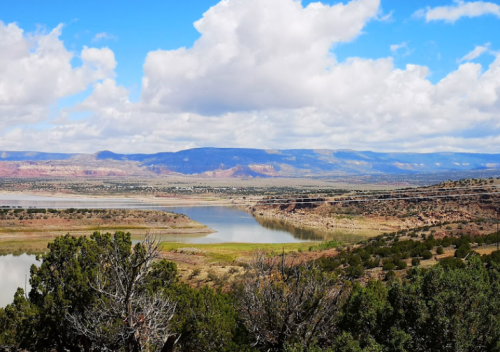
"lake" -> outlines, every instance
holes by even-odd
[[[27,282],[29,279],[29,272],[31,265],[37,263],[35,256],[24,254],[17,256],[11,255],[0,256],[0,307],[3,307],[13,301],[13,297],[18,287],[22,287],[24,289],[26,284],[29,292],[29,286]]]
[[[211,243],[243,242],[250,243],[289,243],[334,240],[346,242],[355,242],[368,237],[350,232],[331,232],[299,229],[282,222],[271,219],[262,219],[256,220],[252,215],[236,208],[220,206],[194,206],[174,207],[164,206],[158,203],[151,203],[128,199],[114,199],[110,200],[92,199],[75,199],[44,197],[36,196],[0,195],[0,206],[28,208],[30,207],[63,209],[68,208],[118,208],[141,209],[154,209],[184,214],[194,220],[206,225],[217,232],[206,235],[167,235],[162,237],[165,242],[180,242],[196,244]],[[17,288],[25,286],[25,274],[29,272],[29,268],[35,261],[35,255],[21,254],[28,245],[21,242],[19,248],[5,252],[0,257],[0,307],[10,303]]]

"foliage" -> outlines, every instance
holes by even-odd
[[[432,258],[432,253],[430,251],[426,250],[422,252],[422,258],[424,259],[428,259]]]
[[[465,258],[471,251],[471,247],[469,243],[463,243],[465,244],[461,244],[455,252],[455,257],[460,258]]]
[[[233,295],[220,292],[208,287],[204,287],[198,290],[191,288],[186,285],[176,285],[171,290],[172,296],[177,298],[177,310],[172,322],[172,328],[179,340],[176,348],[180,351],[227,351],[244,350],[248,343],[248,333],[240,321],[235,306],[235,299]]]
[[[30,281],[32,288],[29,294],[29,299],[23,302],[18,291],[13,305],[7,307],[5,311],[18,320],[31,322],[28,327],[21,324],[8,323],[8,330],[21,347],[39,351],[54,349],[59,350],[116,350],[123,347],[128,351],[151,349],[163,344],[168,337],[170,316],[174,313],[175,305],[166,295],[164,289],[175,281],[175,265],[164,261],[154,262],[158,255],[158,240],[148,235],[142,242],[135,245],[133,249],[129,233],[117,232],[113,236],[96,232],[88,239],[84,237],[76,238],[68,235],[57,238],[54,242],[49,244],[49,252],[41,257],[42,263],[40,267],[32,266]]]
[[[318,270],[315,265],[309,263],[295,264],[283,254],[279,257],[268,257],[260,251],[255,257],[252,264],[246,269],[245,278],[237,289],[238,308],[240,316],[252,337],[253,344],[264,351],[282,351],[287,344],[300,344],[304,350],[318,344],[322,345],[332,341],[332,335],[335,331],[336,318],[341,307],[340,303],[346,292],[341,286],[337,284],[337,279],[333,276]]]
[[[341,251],[335,258],[321,258],[314,262],[297,262],[284,254],[277,256],[259,252],[227,293],[207,287],[195,289],[178,282],[176,264],[157,258],[157,242],[145,240],[133,247],[129,235],[118,231],[115,235],[95,233],[89,238],[60,237],[49,245],[49,252],[41,257],[40,268],[32,267],[30,281],[32,288],[27,297],[21,288],[15,295],[13,303],[0,310],[0,343],[35,351],[221,351],[355,352],[500,351],[500,298],[497,294],[500,284],[500,250],[480,257],[469,249],[472,238],[467,236],[451,239],[451,246],[468,249],[467,258],[447,257],[430,269],[421,269],[418,265],[422,254],[445,243],[427,236],[424,242],[397,241],[388,246],[383,238],[373,240],[365,246]],[[386,281],[372,280],[365,282],[359,279],[368,261],[377,260],[388,267],[401,269],[413,252],[419,255],[412,258],[412,268],[402,272],[386,271]]]
[[[448,257],[441,259],[439,262],[440,265],[447,269],[454,269],[465,268],[466,266],[462,259],[453,257]]]
[[[154,262],[159,256],[159,242],[153,235],[146,235],[145,239],[132,248],[130,233],[116,232],[112,239],[111,234],[102,234],[96,232],[91,236],[93,253],[96,257],[95,269],[88,278],[93,299],[83,309],[67,313],[67,322],[76,333],[101,350],[112,350],[124,345],[126,351],[156,351],[164,346],[170,335],[170,322],[175,310],[175,304],[164,289],[170,285],[170,280],[176,278],[171,273],[176,269],[164,261]]]

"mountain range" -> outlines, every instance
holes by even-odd
[[[235,148],[198,148],[174,152],[164,152],[153,154],[118,154],[107,150],[92,154],[46,153],[40,152],[0,151],[0,177],[82,176],[150,176],[173,175],[195,175],[203,177],[289,177],[367,175],[388,175],[500,169],[500,154],[467,153],[383,153],[368,151],[309,149],[271,150]]]

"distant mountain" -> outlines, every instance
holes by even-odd
[[[427,154],[409,153],[379,153],[367,151],[362,152],[347,150],[309,150],[305,149],[283,150],[272,150],[225,148],[200,148],[174,152],[151,154],[117,154],[107,151],[97,153],[96,158],[100,160],[109,160],[132,161],[138,162],[143,166],[165,173],[200,174],[226,171],[233,169],[243,175],[255,174],[265,176],[288,176],[385,174],[424,173],[432,172],[476,170],[496,168],[500,168],[500,154],[444,153],[431,153]]]
[[[73,157],[78,154],[53,153],[33,152],[4,151],[0,151],[0,161],[37,161],[60,160],[67,160]]]
[[[175,152],[167,152],[152,154],[119,154],[108,151],[104,151],[94,154],[77,154],[0,151],[0,176],[22,177],[21,176],[143,176],[176,174],[189,175],[198,175],[204,177],[288,177],[362,175],[388,175],[500,169],[500,154],[464,153],[379,153],[367,151],[337,150],[310,150],[306,149],[272,150],[233,148],[199,148]]]

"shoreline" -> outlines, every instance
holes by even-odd
[[[149,232],[154,232],[165,236],[184,235],[208,235],[216,231],[184,215],[170,212],[154,210],[108,209],[68,209],[64,210],[40,209],[22,209],[2,208],[0,212],[0,243],[8,241],[20,241],[35,240],[39,238],[49,239],[69,233],[75,235],[89,235],[96,231],[112,232],[119,231],[125,231],[137,236]]]

